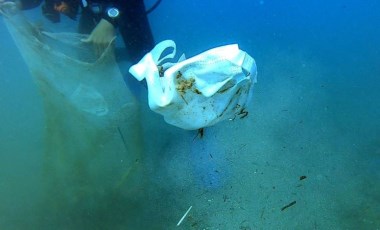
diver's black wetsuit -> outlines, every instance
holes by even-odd
[[[101,4],[103,9],[105,9],[110,6],[115,7],[120,10],[120,15],[114,20],[108,17],[108,15],[104,12],[97,14],[92,11],[90,7],[85,7],[83,8],[79,23],[79,33],[90,33],[96,24],[93,20],[98,21],[102,18],[107,20],[113,24],[113,25],[118,27],[124,41],[129,59],[133,62],[139,61],[145,53],[149,52],[154,46],[154,40],[146,13],[145,5],[143,0],[93,0],[88,4]]]
[[[149,52],[154,46],[154,41],[147,16],[145,6],[143,0],[64,0],[45,0],[44,6],[53,7],[55,3],[59,3],[62,1],[68,2],[73,7],[81,6],[82,12],[79,21],[79,32],[89,34],[100,20],[104,19],[110,22],[115,26],[118,27],[124,41],[129,61],[135,62],[139,61],[145,53]],[[42,0],[21,0],[23,9],[28,9],[36,7],[41,4]],[[109,7],[115,7],[120,11],[120,15],[114,19],[110,18],[106,12]],[[54,20],[48,17],[55,13],[54,10],[50,11],[48,10],[49,16],[44,12],[45,16],[46,16],[53,21],[58,22],[59,20],[59,16],[54,15]],[[94,12],[93,8],[94,5],[99,6],[101,10],[98,12]],[[76,13],[68,17],[75,19]],[[84,1],[87,6],[84,6]]]

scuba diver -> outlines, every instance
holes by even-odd
[[[110,43],[115,36],[115,29],[118,28],[125,44],[128,59],[133,62],[139,61],[145,53],[149,52],[154,46],[154,41],[147,16],[147,14],[153,11],[159,4],[162,0],[158,0],[147,12],[143,0],[17,0],[16,4],[19,9],[24,10],[31,9],[39,6],[44,1],[42,8],[43,15],[51,21],[55,23],[60,22],[60,17],[62,14],[74,20],[75,20],[80,11],[78,33],[91,34],[83,42],[93,43],[97,50],[101,51]],[[0,4],[6,5],[6,0],[0,0]]]

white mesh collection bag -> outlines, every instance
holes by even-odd
[[[165,121],[170,124],[188,130],[193,130],[211,126],[225,119],[232,119],[238,116],[242,117],[246,116],[245,106],[249,98],[252,91],[253,85],[256,81],[257,69],[254,59],[244,51],[240,50],[237,44],[223,46],[211,49],[193,57],[185,60],[183,54],[177,63],[168,62],[168,59],[174,58],[176,51],[176,46],[173,40],[165,40],[157,45],[136,64],[130,67],[129,71],[134,77],[140,81],[146,78],[147,84],[149,105],[152,110],[164,116]]]

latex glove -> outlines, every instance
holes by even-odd
[[[10,1],[0,0],[0,14],[1,14],[5,16],[10,16],[15,14],[19,11],[20,3],[15,1]]]
[[[82,39],[82,42],[91,43],[94,45],[96,53],[99,55],[103,53],[112,40],[114,40],[115,36],[115,29],[113,25],[105,19],[101,19],[101,20],[93,30],[87,39]]]

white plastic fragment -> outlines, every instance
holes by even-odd
[[[178,227],[183,221],[188,214],[192,208],[192,206],[189,207],[189,208],[182,217],[177,224]]]

